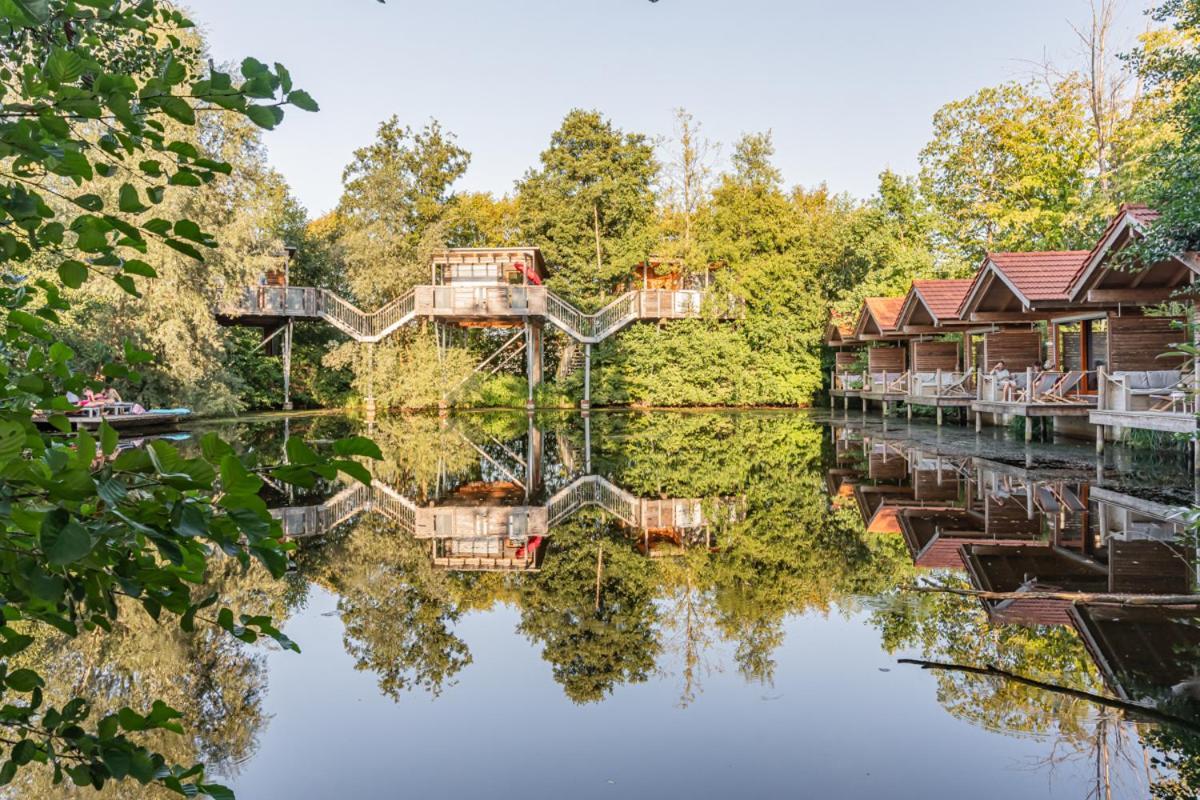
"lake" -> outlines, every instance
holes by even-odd
[[[268,503],[298,545],[294,569],[283,582],[218,562],[211,580],[225,603],[273,614],[304,652],[240,644],[205,631],[193,639],[130,614],[113,638],[47,643],[38,655],[59,689],[101,694],[115,706],[161,695],[181,710],[196,740],[164,739],[159,747],[182,762],[200,758],[242,798],[545,797],[1102,798],[1193,797],[1200,782],[1200,626],[1195,606],[1119,605],[1112,596],[1189,595],[1197,582],[1196,546],[1175,512],[1196,490],[1183,451],[1112,448],[1098,461],[1089,443],[1022,443],[1004,432],[780,411],[597,413],[488,413],[385,417],[368,427],[386,457],[372,468],[374,484],[268,489]],[[340,416],[300,416],[198,424],[190,437],[218,428],[240,449],[278,463],[289,434],[324,443],[366,425]],[[35,779],[16,796],[50,795]],[[1104,596],[1074,604],[1061,593]]]

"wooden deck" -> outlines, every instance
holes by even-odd
[[[1196,414],[1181,412],[1096,410],[1092,409],[1089,414],[1089,421],[1094,425],[1112,427],[1130,428],[1184,434],[1196,433],[1200,428]]]
[[[1094,402],[1083,401],[1075,403],[1033,403],[973,400],[970,405],[971,409],[978,413],[1009,415],[1028,417],[1087,417],[1094,408]]]

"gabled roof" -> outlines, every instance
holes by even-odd
[[[1000,252],[988,254],[976,275],[958,311],[960,318],[966,319],[977,310],[979,302],[988,289],[999,282],[1027,309],[1041,303],[1062,303],[1068,301],[1071,284],[1091,251],[1070,251]]]
[[[861,337],[865,334],[870,335],[866,323],[871,322],[878,330],[880,334],[885,334],[896,330],[899,314],[904,302],[904,297],[872,297],[865,299],[860,313],[855,331],[856,336]]]
[[[1102,274],[1106,271],[1105,262],[1109,255],[1142,238],[1151,224],[1159,218],[1160,214],[1147,206],[1138,204],[1123,204],[1110,222],[1082,265],[1071,286],[1070,297],[1077,301],[1086,300],[1086,293],[1104,278]],[[1186,267],[1189,271],[1196,268],[1187,260],[1176,258],[1175,269],[1170,269],[1171,276],[1180,282],[1187,279]],[[1143,270],[1150,271],[1157,265],[1147,265]],[[1134,285],[1140,284],[1142,280],[1129,280]],[[1136,277],[1138,270],[1125,273]],[[1159,272],[1156,276],[1160,282],[1164,276]]]
[[[855,332],[853,321],[849,320],[846,316],[835,311],[831,313],[830,321],[826,327],[825,340],[826,345],[833,347],[853,343],[855,339]]]
[[[898,328],[912,324],[914,315],[922,306],[935,325],[959,321],[958,310],[966,294],[973,283],[972,279],[923,279],[914,281],[905,299],[897,323]]]

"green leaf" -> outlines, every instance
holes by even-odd
[[[320,109],[316,101],[304,90],[295,90],[287,94],[287,99],[289,103],[304,111],[313,112],[318,112]]]
[[[283,110],[275,106],[255,105],[248,105],[245,111],[246,116],[253,122],[260,127],[264,129],[270,130],[274,128],[282,121],[284,114]]]
[[[6,0],[5,5],[0,5],[0,9],[12,9],[6,13],[11,14],[19,19],[23,19],[24,23],[31,26],[44,24],[48,21],[50,13],[49,6],[49,0]]]
[[[145,262],[137,259],[130,259],[125,261],[122,267],[123,271],[127,273],[150,278],[157,277],[158,273],[155,269]]]
[[[123,183],[119,190],[119,210],[125,213],[139,213],[146,210],[147,206],[141,203],[136,187],[128,183]]]
[[[87,266],[80,261],[72,260],[61,262],[57,269],[59,277],[63,284],[73,289],[79,288],[87,279],[89,270]]]
[[[29,692],[36,688],[45,686],[43,679],[33,670],[24,668],[13,671],[6,676],[5,682],[9,688],[19,692]]]
[[[369,471],[359,462],[346,460],[336,460],[331,463],[340,471],[357,480],[366,486],[370,486],[372,482],[372,477]]]
[[[190,126],[195,125],[196,119],[194,111],[190,104],[180,97],[174,96],[157,97],[157,103],[167,115],[184,124]]]
[[[0,462],[6,462],[18,457],[25,447],[25,433],[24,426],[14,420],[8,419],[0,419]]]
[[[118,432],[105,421],[101,421],[99,428],[101,450],[104,455],[108,456],[115,452],[118,444],[119,438]]]
[[[71,518],[69,513],[60,507],[50,511],[44,519],[39,538],[40,545],[47,558],[48,563],[55,565],[64,565],[77,561],[85,556],[91,551],[93,544],[90,536],[86,530]]]
[[[46,75],[52,82],[60,84],[71,83],[77,80],[83,75],[85,68],[84,60],[73,52],[55,47],[48,58],[44,70]]]
[[[89,211],[97,212],[103,209],[104,205],[102,198],[95,194],[84,194],[74,198],[75,204]]]
[[[334,442],[334,451],[336,455],[344,457],[349,456],[365,456],[377,460],[382,460],[383,456],[377,444],[367,437],[359,436],[353,436],[340,439]]]

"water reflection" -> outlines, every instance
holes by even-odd
[[[762,687],[783,679],[778,661],[791,622],[805,615],[824,616],[847,631],[867,625],[888,653],[954,665],[996,667],[1073,693],[963,671],[936,670],[936,694],[920,698],[981,729],[1046,742],[1039,769],[1062,775],[1070,789],[1056,796],[1192,796],[1200,778],[1200,753],[1193,729],[1200,690],[1200,627],[1195,606],[1126,606],[1049,597],[1066,593],[1174,596],[1194,591],[1196,552],[1162,491],[1138,492],[1092,479],[1095,466],[1057,449],[1043,451],[1037,469],[987,457],[974,442],[819,423],[792,413],[546,415],[498,414],[385,418],[370,431],[385,453],[369,486],[336,483],[307,490],[270,486],[265,498],[298,548],[295,572],[282,584],[232,571],[210,577],[220,592],[300,621],[314,592],[333,594],[344,650],[387,698],[403,704],[415,697],[448,697],[476,659],[463,627],[474,614],[509,607],[517,617],[515,634],[503,631],[512,648],[533,648],[547,665],[561,698],[582,706],[609,700],[636,683],[669,685],[675,706],[697,706],[709,681],[725,672]],[[124,645],[88,640],[47,646],[63,691],[78,685],[104,692],[118,706],[177,679],[183,647],[202,673],[191,679],[202,735],[177,756],[213,758],[230,775],[270,727],[259,707],[268,679],[258,650],[205,640],[190,643],[147,625]],[[284,437],[298,432],[318,442],[346,434],[355,424],[338,416],[227,425],[237,446],[270,462],[282,458]],[[1081,691],[1151,708],[1181,721],[1163,725],[1131,709],[1097,704]],[[139,657],[135,670],[158,680],[135,683],[121,653],[87,654],[87,648],[126,646]],[[980,597],[903,590],[917,583],[1000,594]],[[813,657],[849,669],[851,656],[832,647]],[[228,709],[207,717],[200,707]]]

